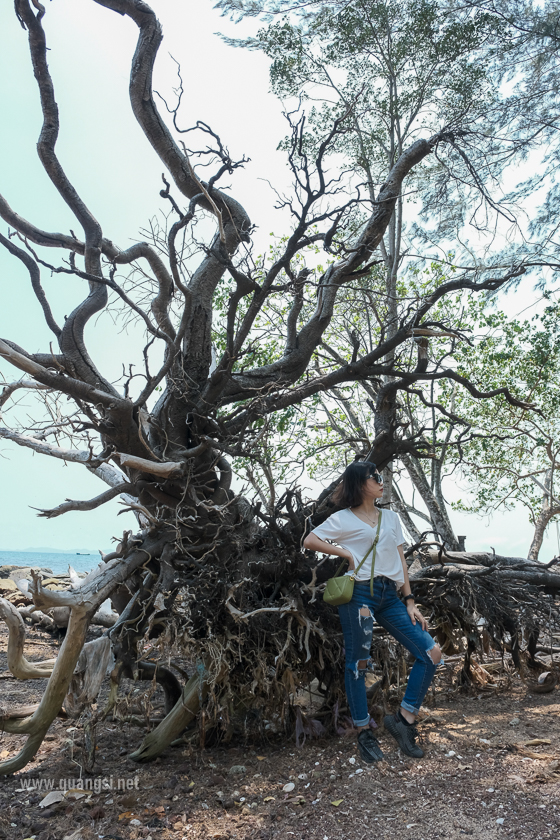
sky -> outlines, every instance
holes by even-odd
[[[49,47],[49,63],[60,113],[60,135],[56,150],[65,170],[109,238],[123,248],[143,237],[138,233],[166,204],[160,197],[162,166],[132,115],[128,98],[129,67],[138,34],[134,23],[88,0],[53,0],[47,3],[44,21]],[[274,209],[275,197],[268,182],[282,189],[290,184],[284,156],[276,147],[287,131],[281,104],[269,91],[267,60],[259,54],[226,46],[215,33],[238,35],[249,33],[217,15],[211,0],[151,0],[165,32],[154,76],[154,88],[171,100],[176,82],[176,67],[171,56],[180,61],[185,88],[181,119],[184,127],[203,119],[219,134],[235,158],[245,155],[252,160],[231,178],[233,193],[257,225],[256,239],[265,246],[270,233],[286,227],[281,215]],[[83,499],[95,496],[105,488],[82,467],[48,458],[0,440],[0,551],[39,547],[109,549],[112,539],[135,527],[134,517],[115,501],[88,513],[73,512],[51,520],[36,517],[36,509],[54,507],[66,498]],[[41,124],[39,101],[27,47],[27,36],[14,15],[11,2],[0,3],[0,191],[17,212],[45,230],[75,230],[76,222],[41,168],[35,147]],[[10,339],[30,352],[47,351],[53,339],[29,285],[28,275],[19,263],[0,249],[0,337]],[[494,516],[491,522],[461,513],[453,516],[456,533],[467,534],[467,547],[517,556],[526,554],[532,531],[523,511]],[[86,335],[89,349],[105,376],[118,376],[121,351],[127,345],[139,350],[138,338],[104,316],[89,324]],[[84,296],[83,282],[43,272],[44,287],[60,322]],[[522,310],[531,300],[534,292],[527,287],[508,300],[508,308]],[[554,527],[544,543],[542,560],[559,552]],[[18,374],[0,361],[0,369],[10,381]],[[32,401],[24,396],[19,411],[25,411]],[[450,497],[460,493],[459,488],[449,487]]]

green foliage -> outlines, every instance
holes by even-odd
[[[456,354],[458,370],[481,389],[490,390],[506,384],[513,394],[535,406],[535,410],[515,408],[500,397],[490,400],[476,400],[463,393],[456,398],[461,413],[471,421],[474,437],[464,448],[461,469],[472,490],[473,500],[470,504],[461,503],[456,506],[486,514],[499,507],[512,508],[518,503],[525,505],[533,525],[544,509],[550,507],[550,498],[543,500],[543,488],[534,482],[534,477],[554,495],[558,495],[556,472],[560,450],[560,341],[560,311],[556,305],[547,305],[543,312],[529,320],[517,321],[500,312],[486,313],[479,304],[471,303],[473,324],[484,333],[473,348],[461,347]]]
[[[317,104],[308,109],[309,132],[307,136],[308,147],[312,148],[334,117],[343,113],[349,104],[353,104],[352,127],[333,148],[333,152],[341,152],[374,183],[381,184],[388,166],[420,129],[425,137],[444,126],[455,127],[470,125],[491,107],[497,93],[478,56],[490,37],[496,37],[500,25],[495,16],[478,10],[450,15],[441,3],[428,0],[411,0],[401,3],[394,0],[356,0],[340,9],[324,3],[309,20],[295,21],[287,16],[261,29],[253,45],[261,48],[271,60],[271,79],[273,90],[282,97],[294,97]]]

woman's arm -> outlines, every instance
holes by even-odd
[[[349,570],[353,570],[355,567],[353,556],[350,551],[341,547],[326,542],[312,532],[304,539],[303,544],[304,548],[330,555],[338,556],[349,560]]]
[[[416,620],[419,621],[423,630],[427,630],[428,625],[427,621],[422,615],[415,603],[413,599],[407,599],[406,603],[406,607],[413,624],[416,624]],[[406,561],[404,555],[403,546],[402,544],[398,546],[399,555],[402,563],[404,582],[401,588],[401,593],[404,597],[411,594],[411,589]]]

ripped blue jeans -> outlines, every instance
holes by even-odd
[[[434,676],[437,667],[428,653],[436,644],[430,634],[422,629],[419,623],[413,624],[405,606],[398,596],[395,582],[385,577],[374,577],[373,598],[371,598],[369,581],[355,581],[352,601],[338,607],[345,643],[345,687],[354,726],[366,726],[369,721],[365,682],[367,667],[359,668],[358,664],[365,661],[369,665],[374,620],[386,630],[416,658],[410,673],[402,707],[412,713],[417,714]]]

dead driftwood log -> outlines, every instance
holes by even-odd
[[[9,602],[0,597],[0,617],[8,624],[9,636],[7,653],[8,667],[15,678],[23,680],[43,678],[51,675],[55,661],[54,659],[31,663],[27,661],[23,654],[25,639],[25,624],[20,612]]]
[[[42,578],[42,586],[55,591],[68,590],[79,587],[86,574],[79,575],[70,565],[67,573],[54,574],[49,570],[28,567],[2,566],[0,570],[0,580],[4,585],[1,596],[19,608],[19,612],[22,617],[48,629],[60,628],[67,628],[70,616],[70,607],[54,607],[44,613],[33,603],[32,592],[30,588],[33,572],[40,574]],[[90,624],[107,628],[112,627],[118,619],[118,614],[112,608],[108,599],[93,616]]]
[[[9,667],[24,678],[49,677],[45,692],[38,707],[29,715],[22,717],[17,713],[0,717],[0,730],[29,736],[19,755],[2,762],[0,773],[13,773],[25,766],[35,755],[54,718],[59,715],[72,684],[70,703],[73,708],[92,699],[93,685],[101,682],[90,658],[91,671],[86,674],[86,668],[80,664],[80,657],[87,662],[88,654],[83,652],[86,646],[86,636],[92,617],[111,592],[145,562],[151,548],[156,550],[161,547],[157,541],[147,542],[144,549],[132,548],[125,563],[115,558],[92,572],[74,589],[63,591],[55,591],[45,588],[39,575],[34,573],[30,589],[34,604],[43,611],[58,607],[70,607],[70,616],[67,631],[57,659],[51,662],[29,663],[23,656],[25,628],[22,618],[10,602],[0,599],[0,611],[9,628]],[[106,668],[111,645],[106,640],[98,657],[99,668]],[[106,675],[104,669],[101,678]]]
[[[546,669],[536,659],[537,651],[554,657],[554,634],[560,630],[560,612],[557,605],[560,592],[560,562],[558,557],[545,564],[522,558],[498,556],[493,552],[453,552],[426,548],[419,551],[418,558],[423,566],[412,575],[411,582],[417,601],[430,609],[436,636],[445,652],[457,652],[462,644],[466,646],[463,676],[466,681],[472,679],[472,655],[493,649],[500,652],[509,652],[516,667],[537,693],[552,690],[557,681],[554,675],[540,682],[534,672]]]

